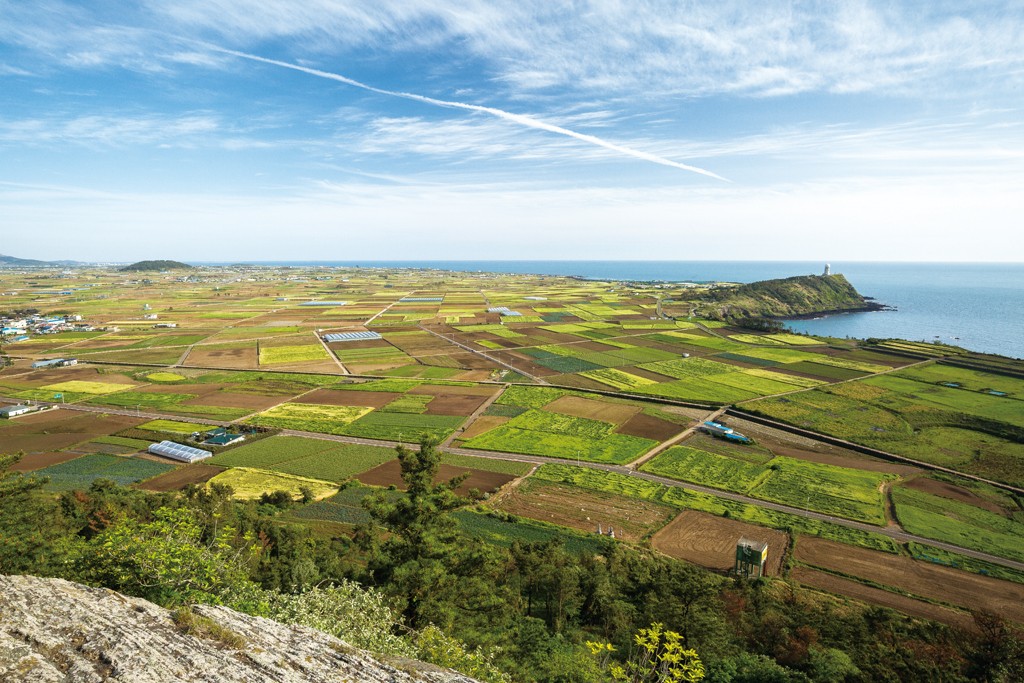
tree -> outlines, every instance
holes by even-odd
[[[65,532],[59,522],[58,508],[54,500],[43,493],[42,488],[47,480],[11,471],[11,467],[21,460],[21,454],[0,456],[0,574],[34,573],[39,574],[50,574],[51,567],[59,563],[59,556],[63,547],[60,541]]]
[[[82,576],[92,582],[167,606],[193,602],[220,603],[226,594],[250,587],[249,566],[259,552],[250,535],[238,538],[233,527],[225,524],[211,542],[203,541],[203,528],[196,520],[192,511],[186,508],[161,508],[155,512],[155,521],[143,523],[131,518],[109,528],[95,538],[88,552],[80,559]]]
[[[458,577],[453,569],[474,550],[462,542],[455,523],[448,513],[467,503],[453,492],[465,477],[459,477],[435,485],[433,481],[441,461],[436,439],[424,435],[418,451],[400,445],[396,449],[401,468],[401,477],[407,488],[403,495],[391,502],[383,492],[367,499],[363,502],[374,522],[389,533],[383,541],[370,529],[364,529],[361,535],[369,553],[368,568],[375,583],[387,587],[390,593],[404,603],[402,612],[407,624],[417,629],[433,623],[447,627],[451,622],[452,595],[460,589]]]

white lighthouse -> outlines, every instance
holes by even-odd
[[[823,276],[830,276],[830,264],[826,262],[823,274]]]

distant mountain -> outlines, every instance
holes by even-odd
[[[181,262],[170,260],[143,260],[118,269],[123,272],[146,272],[172,270],[189,270],[195,267]]]
[[[56,267],[63,266],[80,265],[80,262],[67,260],[55,261],[45,261],[30,259],[24,259],[0,254],[0,267]]]

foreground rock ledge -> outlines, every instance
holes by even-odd
[[[109,590],[88,587],[60,579],[45,579],[28,576],[0,576],[0,682],[85,683],[108,681],[155,683],[187,681],[232,682],[388,682],[473,683],[473,679],[408,660],[391,666],[322,632],[299,626],[288,626],[263,618],[245,615],[224,607],[202,605],[190,608],[205,624],[214,623],[223,629],[220,637],[187,635],[174,621],[169,611],[143,599],[131,598]]]

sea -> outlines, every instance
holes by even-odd
[[[939,341],[976,351],[1018,358],[1024,357],[1024,263],[951,263],[831,262],[831,273],[843,273],[859,292],[897,310],[833,315],[815,319],[788,321],[788,326],[795,331],[842,338],[892,337],[915,341]],[[252,265],[418,268],[464,271],[575,276],[588,279],[681,282],[747,282],[824,272],[824,262],[788,261],[599,261],[577,260],[426,260],[422,261],[337,261],[259,262]]]

